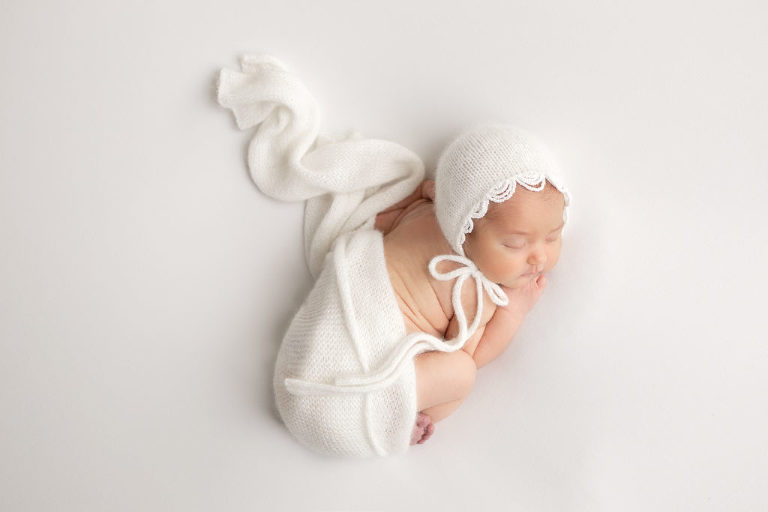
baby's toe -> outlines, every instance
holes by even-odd
[[[417,444],[421,444],[427,441],[432,435],[435,429],[434,423],[430,423],[425,430],[424,434],[421,439]]]
[[[410,445],[418,444],[421,440],[423,437],[425,431],[425,427],[414,426],[414,428],[411,435]]]
[[[429,415],[423,413],[419,413],[416,422],[412,431],[411,440],[410,445],[421,444],[426,441],[434,430],[434,426]]]

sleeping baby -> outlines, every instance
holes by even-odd
[[[477,370],[496,358],[506,348],[529,310],[533,307],[546,285],[546,274],[559,260],[565,196],[547,181],[538,193],[519,186],[513,196],[503,203],[489,203],[486,215],[474,221],[474,228],[464,243],[464,253],[488,279],[498,284],[508,297],[507,305],[497,306],[487,295],[477,331],[458,352],[427,351],[414,357],[419,415],[411,439],[411,444],[421,444],[431,436],[435,424],[452,413],[472,390]],[[406,325],[406,332],[426,332],[449,339],[457,335],[458,327],[451,302],[451,288],[446,282],[434,279],[427,270],[428,262],[437,255],[453,252],[438,225],[434,207],[435,193],[433,181],[426,181],[408,198],[377,216],[376,227],[384,233],[384,249],[389,276]],[[477,300],[473,290],[465,286],[461,298],[464,312],[476,312]]]
[[[240,128],[259,127],[249,147],[249,167],[260,190],[283,200],[305,200],[305,252],[315,283],[282,337],[272,383],[281,420],[300,443],[318,453],[341,456],[382,456],[405,452],[410,445],[424,443],[433,433],[435,424],[450,415],[471,394],[477,371],[502,353],[546,286],[546,274],[558,261],[570,197],[559,178],[556,162],[545,146],[527,131],[500,124],[477,125],[460,134],[440,155],[433,180],[424,180],[423,164],[414,153],[387,141],[354,137],[335,141],[319,138],[315,103],[302,84],[273,57],[244,57],[242,73],[222,70],[218,86],[219,103],[233,110]]]

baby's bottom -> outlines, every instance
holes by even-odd
[[[472,356],[462,350],[450,353],[433,351],[420,354],[414,358],[416,380],[418,409],[420,413],[428,416],[432,423],[439,422],[453,412],[471,392],[475,383],[477,368]],[[433,429],[429,429],[429,424],[425,425],[421,414],[414,429],[414,438],[420,437],[417,431],[421,429],[423,435],[428,437]]]

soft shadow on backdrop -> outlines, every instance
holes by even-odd
[[[582,2],[512,3],[226,1],[205,7],[181,2],[9,1],[0,18],[0,225],[0,506],[8,510],[424,510],[750,510],[768,509],[763,475],[768,474],[768,351],[764,310],[768,160],[768,36],[763,28],[768,10],[760,2]],[[563,253],[545,294],[506,354],[479,373],[476,389],[464,405],[438,427],[433,439],[399,459],[352,461],[322,459],[298,446],[276,418],[271,393],[272,367],[281,336],[312,285],[301,251],[302,204],[281,204],[260,194],[248,177],[245,154],[250,133],[238,131],[229,111],[217,106],[213,89],[219,68],[236,68],[240,54],[273,53],[298,73],[322,106],[326,134],[359,133],[396,141],[416,151],[432,169],[441,148],[465,125],[486,119],[527,127],[547,142],[561,161],[575,201]]]

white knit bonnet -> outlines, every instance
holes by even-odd
[[[464,256],[463,245],[467,234],[473,231],[473,220],[483,217],[487,212],[489,201],[500,203],[512,197],[518,183],[531,191],[541,191],[545,186],[544,178],[564,195],[565,203],[563,218],[567,220],[567,208],[570,203],[570,197],[559,176],[559,169],[555,160],[546,147],[527,131],[510,126],[495,124],[476,125],[464,132],[448,145],[439,158],[436,170],[435,210],[438,221],[444,235],[458,255]]]

